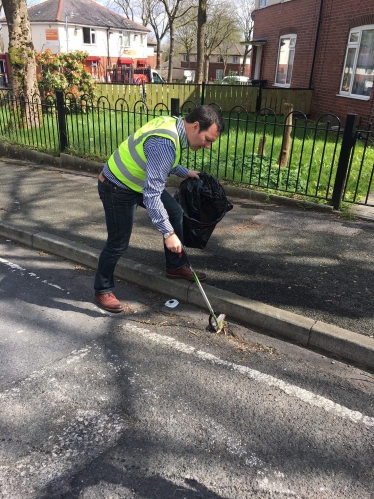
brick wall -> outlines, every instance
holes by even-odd
[[[351,0],[343,0],[339,2],[332,0],[324,0],[323,21],[318,44],[318,54],[316,61],[312,86],[314,90],[313,95],[312,111],[315,116],[327,112],[332,112],[336,114],[344,121],[348,112],[359,114],[359,124],[364,125],[374,120],[374,90],[371,94],[369,102],[349,97],[338,96],[340,86],[350,28],[366,25],[374,24],[374,3],[362,0],[355,0],[353,8]]]
[[[323,0],[322,20],[319,37],[311,87],[314,91],[312,103],[312,118],[328,112],[336,113],[344,122],[347,112],[358,113],[361,125],[374,120],[374,92],[372,91],[369,102],[349,97],[338,96],[343,68],[349,32],[352,27],[370,24],[374,24],[374,2],[365,0],[342,0],[338,2],[334,0]],[[268,80],[267,87],[274,86],[279,40],[280,35],[295,33],[297,36],[294,65],[291,84],[291,88],[308,88],[311,76],[315,43],[320,9],[321,0],[293,0],[289,2],[275,5],[256,12],[253,38],[267,38],[267,43],[264,47],[260,74],[260,78]],[[253,63],[252,76],[254,70]]]
[[[318,21],[320,0],[292,0],[292,1],[271,6],[256,11],[255,17],[253,38],[267,38],[267,42],[263,47],[263,55],[260,73],[260,79],[266,79],[268,88],[274,85],[275,79],[279,41],[279,37],[286,34],[297,34],[294,64],[291,84],[291,88],[308,88],[313,56],[315,38]]]

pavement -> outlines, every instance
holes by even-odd
[[[226,185],[225,190],[234,207],[216,227],[205,250],[189,249],[188,253],[193,267],[208,273],[208,280],[203,286],[216,313],[225,313],[229,322],[239,323],[254,330],[282,338],[297,344],[370,369],[374,368],[374,209],[367,206],[352,207],[348,215],[333,211],[331,207]],[[104,214],[97,192],[97,175],[102,165],[63,155],[58,159],[32,151],[25,155],[15,148],[5,151],[8,157],[0,157],[0,236],[33,248],[53,254],[94,269],[106,237]],[[139,208],[128,252],[117,265],[116,277],[164,295],[166,300],[174,299],[206,309],[205,303],[195,283],[167,279],[165,275],[162,239],[149,220],[146,210]],[[93,286],[84,298],[93,299]],[[168,189],[174,194],[177,184],[171,183]]]

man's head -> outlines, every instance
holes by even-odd
[[[185,128],[189,146],[194,152],[202,148],[210,148],[212,143],[216,140],[224,129],[224,125],[222,117],[212,108],[206,105],[202,105],[197,107],[186,116],[185,121]]]

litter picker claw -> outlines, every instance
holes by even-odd
[[[209,310],[210,314],[209,319],[209,325],[211,329],[217,333],[221,332],[225,326],[225,314],[216,315],[212,307],[202,286],[197,275],[193,269],[191,265],[190,261],[184,246],[182,246],[182,252],[183,252],[187,262],[187,264],[193,275],[195,281],[198,286],[201,293]]]

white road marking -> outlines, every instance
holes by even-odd
[[[324,409],[325,411],[350,420],[355,423],[361,423],[368,427],[374,426],[374,418],[365,415],[358,411],[354,411],[322,396],[313,393],[307,390],[291,384],[270,375],[265,374],[251,368],[223,360],[212,354],[197,349],[193,347],[178,341],[173,338],[153,333],[146,329],[140,328],[130,323],[128,323],[123,327],[150,340],[161,345],[166,345],[181,352],[186,353],[215,364],[227,367],[251,378],[261,383],[278,388],[287,394],[300,400],[312,406]]]
[[[27,270],[19,265],[2,258],[0,258],[0,263],[4,264],[12,269],[12,271],[19,271],[22,276],[24,272],[27,272]],[[42,280],[41,282],[48,285],[61,290],[61,291],[65,291],[63,288],[46,280]],[[36,274],[32,272],[28,272],[29,277],[33,277],[36,279],[41,279]]]

